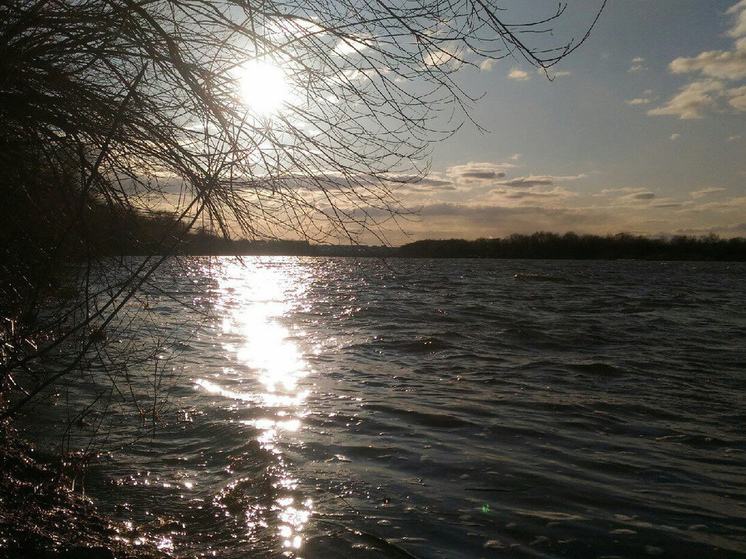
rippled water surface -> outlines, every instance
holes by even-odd
[[[170,409],[155,434],[113,452],[107,464],[87,475],[87,490],[105,510],[162,535],[164,546],[180,556],[344,558],[617,557],[745,557],[746,545],[746,267],[742,264],[612,262],[247,258],[244,265],[233,259],[191,260],[173,277],[164,272],[164,289],[149,296],[154,322],[170,331],[169,348],[179,373],[168,394]]]

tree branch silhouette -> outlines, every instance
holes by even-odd
[[[489,0],[450,0],[437,2],[248,0],[86,0],[0,0],[0,201],[2,356],[0,378],[6,405],[2,416],[11,416],[39,398],[51,386],[84,369],[109,368],[113,384],[130,382],[114,362],[135,358],[124,353],[94,351],[107,343],[106,330],[131,324],[121,315],[138,300],[144,317],[148,314],[140,292],[188,234],[200,225],[227,238],[354,241],[367,234],[386,242],[385,228],[408,214],[397,197],[397,185],[427,173],[431,145],[453,134],[468,116],[468,107],[478,99],[459,85],[458,70],[488,60],[518,57],[543,70],[559,62],[586,40],[606,1],[602,0],[579,37],[558,41],[549,33],[567,5],[548,4],[546,13],[532,21],[508,22],[501,3]],[[274,115],[262,115],[249,106],[238,92],[242,69],[249,61],[262,61],[280,68],[292,94]],[[129,264],[115,257],[146,244],[160,253]]]

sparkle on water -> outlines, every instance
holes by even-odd
[[[234,355],[237,363],[251,371],[262,390],[258,392],[239,392],[221,386],[221,378],[199,379],[195,382],[202,390],[251,405],[259,405],[267,409],[269,416],[250,421],[261,433],[257,440],[263,448],[281,458],[280,440],[284,432],[298,432],[305,412],[303,407],[307,392],[299,389],[297,382],[308,374],[307,365],[292,338],[294,334],[280,321],[291,305],[305,289],[304,277],[288,274],[286,268],[270,267],[247,268],[234,261],[220,278],[220,305],[224,308],[223,332],[234,342],[225,346],[226,352]],[[293,497],[280,494],[272,507],[279,521],[277,529],[280,540],[285,548],[297,550],[303,546],[303,530],[313,512],[313,501],[309,499],[299,502]],[[274,472],[277,486],[292,490],[299,484],[285,467],[283,460],[279,460],[279,466]],[[246,515],[247,529],[250,533],[265,522],[264,515],[267,511],[249,510]]]

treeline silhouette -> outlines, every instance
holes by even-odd
[[[70,265],[76,266],[107,256],[118,256],[172,252],[186,233],[186,225],[167,212],[146,213],[109,203],[103,199],[90,197],[82,203],[74,179],[51,187],[44,180],[28,180],[4,185],[0,192],[0,320],[10,320],[22,315],[34,315],[40,302],[58,295],[62,287],[68,284]]]
[[[216,255],[251,254],[314,255],[313,247],[307,241],[229,239],[199,227],[190,228],[184,220],[179,220],[174,213],[166,211],[142,211],[109,204],[93,197],[81,206],[66,198],[64,192],[50,189],[33,202],[26,196],[7,191],[2,192],[0,212],[0,237],[5,266],[17,273],[19,268],[8,266],[11,260],[25,269],[37,267],[43,263],[52,268],[93,257],[168,254]],[[51,252],[57,254],[55,261],[50,261]]]
[[[538,232],[530,235],[514,234],[504,238],[482,238],[475,240],[454,239],[444,240],[423,240],[403,245],[399,250],[399,256],[407,257],[450,258],[583,259],[693,260],[724,261],[746,261],[746,238],[722,239],[715,235],[697,237],[678,235],[667,238],[653,238],[625,233],[603,236],[578,234],[571,232],[562,235],[548,232]]]

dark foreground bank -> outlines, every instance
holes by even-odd
[[[0,424],[0,556],[5,558],[82,559],[167,558],[156,547],[140,534],[99,514],[89,499],[71,490],[70,480],[36,454],[32,446],[20,439],[8,422]]]

